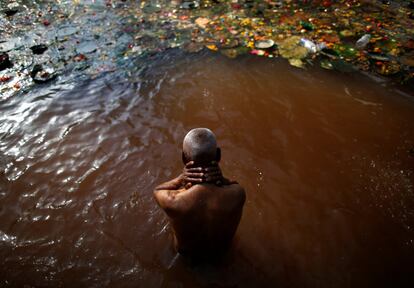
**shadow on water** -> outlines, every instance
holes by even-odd
[[[233,60],[205,52],[189,55],[173,51],[136,62],[136,71],[126,74],[109,73],[95,79],[81,82],[53,83],[1,103],[0,128],[1,177],[0,182],[0,277],[2,286],[66,286],[89,287],[334,287],[412,287],[414,269],[414,215],[413,190],[414,102],[398,89],[357,74],[343,74],[312,68],[307,71],[293,68],[283,61],[243,57]],[[159,183],[177,175],[181,169],[180,144],[187,130],[199,126],[209,127],[216,133],[223,152],[223,169],[225,174],[236,179],[246,188],[248,198],[234,246],[221,263],[190,265],[175,253],[171,246],[171,232],[166,218],[152,199],[152,189]]]

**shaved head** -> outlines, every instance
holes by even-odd
[[[216,138],[214,134],[210,129],[206,128],[195,128],[188,132],[183,141],[183,158],[184,162],[194,161],[195,162],[205,162],[218,161],[217,156],[218,151],[217,146]]]

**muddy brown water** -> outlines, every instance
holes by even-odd
[[[29,93],[1,101],[0,128],[0,286],[5,287],[197,287],[375,287],[414,287],[414,105],[413,96],[360,74],[344,74],[313,68],[302,70],[290,67],[287,62],[246,57],[233,60],[207,53],[190,56],[173,52],[149,60],[147,69],[126,77],[109,74],[90,80],[40,86]],[[171,245],[171,232],[166,218],[152,198],[152,189],[158,184],[177,175],[181,170],[180,149],[182,138],[189,129],[200,126],[211,128],[216,134],[223,153],[222,169],[228,177],[238,180],[247,190],[247,204],[232,249],[221,264],[191,266],[175,253]]]

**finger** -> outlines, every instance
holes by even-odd
[[[203,179],[201,178],[187,178],[186,180],[189,182],[198,183],[202,183],[203,181]]]
[[[185,187],[187,189],[191,188],[192,187],[192,183],[190,182],[186,184]]]
[[[205,174],[203,173],[185,173],[185,176],[188,178],[200,178],[204,177]]]
[[[191,162],[186,163],[185,167],[189,167],[193,165],[194,165],[194,161],[189,161]]]
[[[203,181],[205,179],[205,175],[204,177],[194,176],[185,176],[185,180],[188,181],[193,181],[195,179]]]
[[[192,168],[184,169],[188,172],[199,172],[203,171],[203,168],[199,167],[195,167],[197,168]]]

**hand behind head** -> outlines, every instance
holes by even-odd
[[[220,186],[223,182],[223,178],[221,170],[217,162],[213,161],[203,165],[200,163],[196,163],[193,161],[189,161],[186,165],[183,171],[183,178],[186,184],[185,183],[186,189],[189,182],[192,185],[204,183],[213,183]]]

